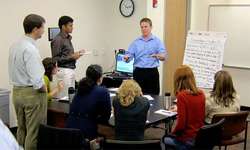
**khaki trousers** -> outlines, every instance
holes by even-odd
[[[33,89],[33,87],[18,87],[14,86],[13,89],[13,102],[17,116],[18,129],[17,130],[17,140],[20,145],[24,146],[25,150],[33,150],[37,149],[37,142],[39,127],[40,124],[43,123],[45,124],[47,119],[47,95],[46,93],[42,93],[37,90]]]

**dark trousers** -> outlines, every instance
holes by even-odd
[[[159,95],[160,90],[159,81],[159,73],[157,68],[135,68],[134,73],[133,71],[133,76],[134,80],[138,82],[139,85],[141,86],[143,94],[146,94]]]

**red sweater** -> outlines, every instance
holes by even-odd
[[[187,91],[182,91],[177,94],[177,110],[178,114],[177,119],[177,123],[173,133],[177,136],[176,139],[185,142],[189,139],[193,139],[196,136],[198,129],[204,125],[205,113],[205,97],[203,92],[197,95],[193,95],[191,94]]]

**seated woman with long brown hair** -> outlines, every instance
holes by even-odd
[[[176,149],[186,150],[191,148],[194,142],[194,140],[198,130],[204,125],[205,111],[205,96],[203,92],[196,87],[196,83],[195,80],[194,75],[191,68],[189,66],[183,65],[182,65],[175,71],[174,78],[174,92],[177,98],[177,113],[178,113],[176,126],[175,127],[172,132],[170,136],[167,136],[163,138],[163,143]]]
[[[50,86],[50,82],[54,81],[53,80],[53,75],[55,75],[57,73],[58,69],[57,62],[53,59],[50,57],[44,58],[42,62],[45,69],[44,77],[44,81],[47,88],[47,97],[48,101],[51,101],[57,94],[63,90],[64,86],[63,80],[58,82],[56,87],[52,88]]]
[[[214,79],[215,80],[213,88],[211,92],[206,95],[206,117],[205,119],[206,123],[211,123],[212,119],[214,114],[223,113],[237,112],[240,111],[239,97],[236,93],[233,83],[232,78],[228,72],[223,70],[216,72]]]

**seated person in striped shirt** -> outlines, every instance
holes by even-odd
[[[48,57],[44,59],[43,60],[42,62],[45,69],[44,80],[45,83],[47,88],[47,94],[48,92],[47,98],[49,102],[53,97],[54,97],[61,91],[63,90],[64,86],[63,80],[58,82],[56,87],[52,89],[51,89],[50,85],[50,82],[54,81],[53,80],[53,75],[55,75],[56,74],[58,70],[57,63],[56,61],[49,57]]]

